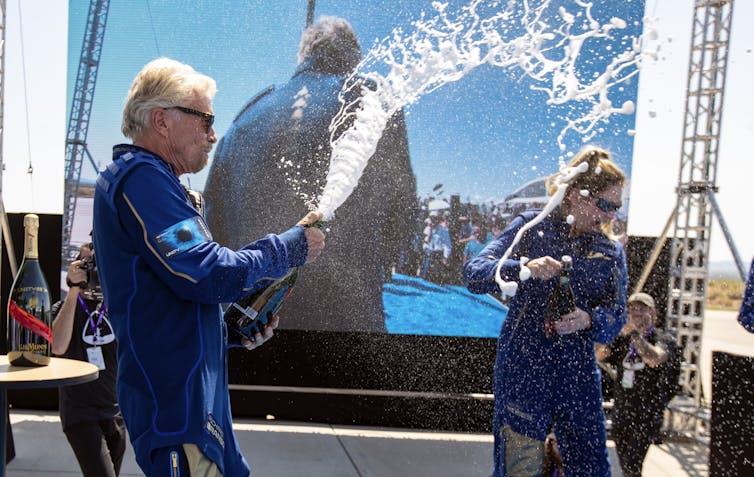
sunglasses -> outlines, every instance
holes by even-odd
[[[597,207],[602,211],[606,213],[610,213],[615,212],[622,207],[622,203],[618,202],[612,202],[602,198],[596,198],[595,203]]]
[[[214,122],[215,116],[212,114],[204,112],[190,108],[179,106],[174,106],[169,109],[176,109],[184,113],[200,117],[204,122],[206,131],[208,133]]]

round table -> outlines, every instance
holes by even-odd
[[[36,367],[19,367],[9,365],[7,355],[0,355],[0,477],[5,476],[5,443],[7,420],[7,389],[54,387],[79,384],[98,379],[98,367],[88,362],[69,359],[53,357],[48,365]]]

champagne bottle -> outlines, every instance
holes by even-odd
[[[269,284],[264,285],[251,294],[232,304],[225,310],[223,318],[230,332],[235,333],[253,342],[257,333],[263,334],[263,329],[277,313],[292,290],[298,278],[299,267],[293,267],[280,279],[268,279]],[[313,227],[322,228],[322,220],[311,224],[304,225],[305,228]]]
[[[36,214],[27,214],[24,218],[25,240],[23,261],[12,286],[8,303],[8,359],[10,364],[16,366],[41,366],[49,364],[52,339],[50,324],[50,297],[47,283],[41,270],[38,258],[38,241],[39,219]]]
[[[554,323],[559,320],[561,316],[565,315],[574,311],[576,307],[573,292],[570,281],[572,268],[572,258],[565,254],[561,259],[561,271],[559,280],[555,289],[551,294],[548,301],[545,317],[545,333],[548,338],[554,338],[556,334]]]
[[[285,300],[290,293],[298,278],[298,267],[294,267],[280,279],[274,280],[270,279],[268,285],[262,287],[253,293],[230,305],[224,313],[224,319],[230,331],[248,339],[253,342],[256,333],[263,333],[263,328],[275,316]]]

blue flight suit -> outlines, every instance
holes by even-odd
[[[748,278],[746,282],[745,287],[742,304],[739,312],[738,319],[739,323],[749,332],[754,333],[754,260],[752,260]]]
[[[222,247],[213,241],[201,215],[194,209],[171,166],[149,151],[132,145],[114,146],[113,160],[98,177],[94,201],[94,240],[99,274],[112,325],[118,341],[118,398],[138,463],[144,469],[150,468],[150,453],[156,449],[192,442],[216,465],[224,476],[248,476],[250,471],[233,434],[228,390],[227,359],[228,338],[219,303],[235,301],[262,285],[261,278],[283,276],[290,267],[302,265],[308,255],[304,227],[297,226],[279,235],[269,235],[236,251]]]
[[[601,379],[594,352],[594,342],[610,343],[625,324],[626,316],[627,271],[623,246],[600,233],[591,233],[569,238],[570,227],[557,210],[525,233],[501,268],[503,280],[519,282],[517,293],[510,301],[508,314],[503,324],[498,343],[493,387],[495,398],[493,427],[495,439],[495,477],[505,476],[504,448],[500,432],[507,423],[513,431],[533,439],[544,441],[551,426],[555,432],[566,469],[574,476],[611,476],[606,443],[605,415],[602,408]],[[587,312],[592,318],[591,327],[572,334],[547,338],[544,329],[544,321],[548,298],[558,282],[558,277],[544,281],[536,279],[520,280],[521,257],[532,259],[548,255],[560,261],[563,255],[570,255],[573,259],[571,282],[577,307]],[[499,260],[512,243],[517,232],[540,211],[526,211],[515,218],[503,233],[464,266],[464,276],[469,290],[474,293],[501,293],[493,276]]]

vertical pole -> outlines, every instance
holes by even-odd
[[[308,0],[308,7],[307,12],[306,27],[309,27],[313,22],[315,7],[315,0]]]
[[[5,0],[0,0],[0,203],[2,203],[3,194],[2,187],[2,172],[4,168],[3,140],[4,126],[4,101],[5,57],[6,9],[6,4]],[[0,239],[7,235],[7,230],[3,227],[0,231]],[[0,263],[3,250],[3,242],[0,240]],[[4,226],[6,218],[4,213],[4,206],[2,218]],[[11,259],[15,261],[15,256]],[[9,258],[12,256],[9,254]]]
[[[734,241],[726,222],[723,217],[722,212],[717,202],[714,189],[709,189],[707,193],[714,212],[719,224],[728,244],[730,250],[732,254],[740,276],[741,280],[745,282],[747,278],[747,271],[735,245]]]

